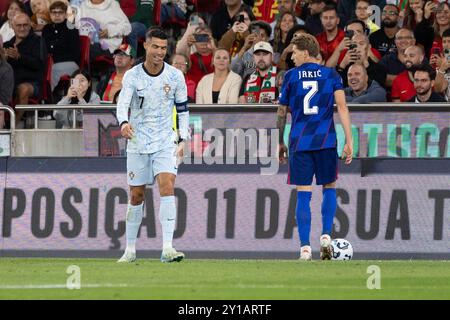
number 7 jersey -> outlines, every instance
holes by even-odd
[[[290,152],[319,150],[336,147],[336,135],[333,118],[334,105],[335,101],[334,96],[334,92],[338,90],[343,90],[343,84],[340,76],[335,69],[326,67],[315,63],[304,63],[299,67],[289,70],[285,75],[279,100],[280,105],[288,106],[291,112],[292,119],[289,148]]]

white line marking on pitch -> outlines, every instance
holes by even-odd
[[[45,284],[43,285],[0,285],[0,290],[15,289],[66,289],[68,285],[64,284]],[[126,284],[111,284],[107,283],[105,284],[87,284],[81,285],[81,289],[86,288],[109,288],[124,287],[128,287],[128,285]]]

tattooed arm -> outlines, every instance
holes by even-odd
[[[287,106],[281,105],[278,107],[277,116],[277,127],[279,131],[279,143],[278,152],[279,162],[283,164],[287,162],[287,148],[284,142],[284,133],[286,122]]]

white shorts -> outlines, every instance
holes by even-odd
[[[175,154],[177,145],[175,145],[151,154],[127,153],[127,179],[128,185],[132,186],[153,185],[156,177],[159,173],[171,173],[175,175],[177,174],[177,158]]]

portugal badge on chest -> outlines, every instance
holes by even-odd
[[[169,95],[171,88],[169,84],[165,84],[163,88],[163,89],[165,93],[167,98],[169,97]]]

